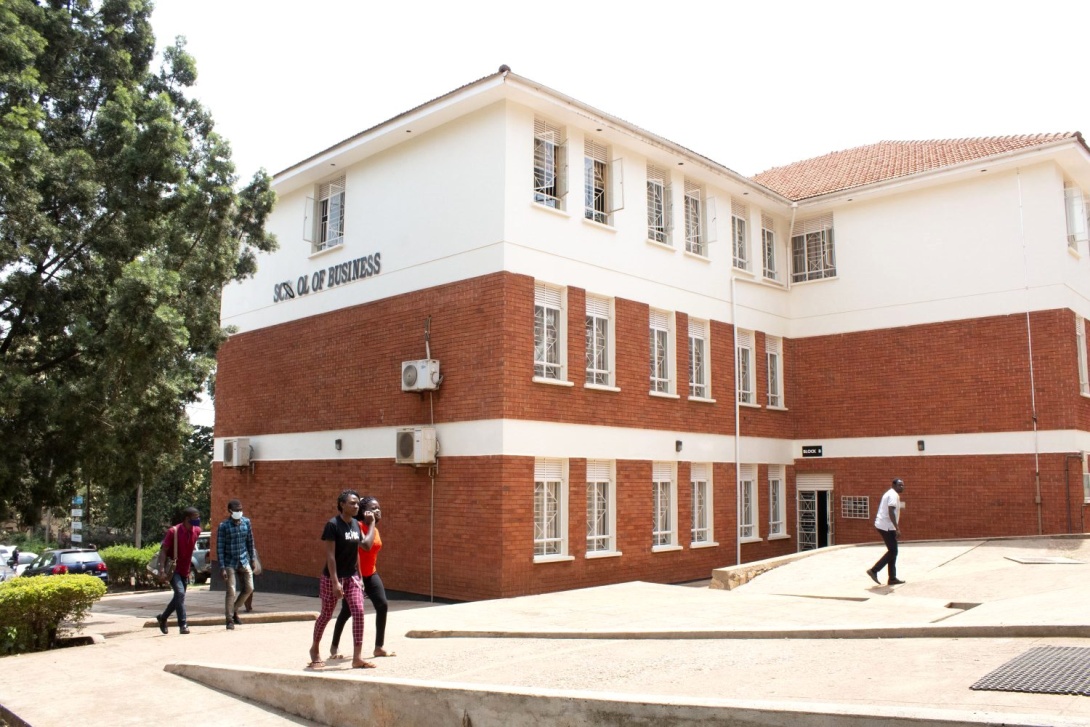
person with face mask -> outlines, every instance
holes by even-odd
[[[175,570],[171,578],[171,585],[173,596],[165,611],[156,617],[160,631],[164,634],[168,634],[167,621],[171,614],[176,612],[180,635],[190,633],[187,623],[185,604],[185,593],[191,566],[192,555],[198,538],[201,532],[199,510],[193,506],[184,510],[183,517],[180,522],[168,529],[161,544],[161,549],[170,557],[176,557]]]
[[[219,524],[217,532],[217,559],[226,588],[225,603],[225,620],[227,630],[233,630],[236,624],[242,624],[237,612],[253,591],[253,568],[255,548],[250,520],[244,516],[241,501],[232,498],[227,507],[229,516]]]

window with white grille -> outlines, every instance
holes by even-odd
[[[564,371],[564,334],[563,289],[539,282],[535,284],[534,355],[534,376],[540,378],[558,380],[565,380]]]
[[[534,127],[534,201],[547,207],[555,209],[563,209],[563,201],[566,194],[566,151],[562,129],[558,126],[543,119],[535,118]]]
[[[653,543],[653,547],[672,546],[677,545],[677,535],[676,524],[677,514],[676,491],[673,463],[655,462],[653,466]]]
[[[1085,395],[1090,395],[1090,368],[1088,368],[1088,359],[1085,320],[1080,316],[1076,316],[1075,320],[1076,324],[1076,339],[1080,392]]]
[[[587,553],[615,552],[615,488],[612,462],[601,460],[587,460]]]
[[[708,366],[709,362],[708,321],[693,318],[689,318],[689,396],[696,398],[710,398],[709,375]]]
[[[739,491],[740,505],[739,538],[744,539],[754,539],[759,537],[759,531],[757,525],[758,509],[756,485],[757,475],[757,465],[739,465]]]
[[[662,168],[648,163],[647,168],[647,197],[648,239],[657,243],[669,245],[670,241],[672,200],[668,172]]]
[[[345,183],[345,175],[338,178],[319,185],[316,198],[308,198],[306,202],[306,213],[304,221],[304,241],[311,243],[312,253],[341,245],[344,241]]]
[[[684,190],[684,208],[686,251],[701,256],[707,256],[709,243],[715,242],[716,238],[715,200],[706,196],[703,186],[686,178]]]
[[[586,298],[586,384],[613,386],[612,372],[613,366],[613,330],[610,299],[588,294]]]
[[[762,214],[762,244],[763,274],[764,278],[772,280],[779,280],[777,260],[774,221],[770,216]]]
[[[841,516],[847,519],[870,519],[869,496],[841,496]]]
[[[1067,233],[1068,246],[1073,250],[1077,250],[1079,242],[1087,242],[1090,228],[1090,203],[1080,187],[1070,183],[1065,183],[1065,205],[1067,225]]]
[[[713,511],[712,502],[711,465],[706,463],[691,463],[690,468],[691,492],[691,543],[711,543],[713,539],[712,515]]]
[[[769,465],[768,470],[770,519],[769,524],[769,536],[786,535],[785,525],[786,515],[785,480],[785,469],[783,465]]]
[[[766,336],[766,350],[768,382],[768,406],[780,408],[784,407],[783,384],[783,365],[782,339],[774,336]]]
[[[835,277],[836,273],[835,250],[833,232],[833,215],[829,214],[797,222],[791,239],[792,247],[792,281],[797,282]]]
[[[749,262],[747,228],[748,209],[746,205],[732,199],[732,216],[731,220],[734,267],[744,270],[749,270]]]
[[[739,403],[750,404],[756,404],[755,391],[754,346],[754,332],[737,328],[736,334],[737,338],[736,359],[737,383],[737,395]]]
[[[672,380],[670,360],[670,345],[672,314],[652,308],[649,312],[650,332],[650,391],[660,393],[672,393]]]
[[[623,183],[622,162],[619,158],[610,162],[608,149],[605,145],[590,139],[584,139],[585,218],[604,224],[612,224],[612,214],[623,207]]]
[[[537,459],[535,464],[534,519],[534,557],[542,557],[566,555],[567,551],[566,535],[567,531],[566,522],[567,497],[565,479],[565,461],[556,459]]]

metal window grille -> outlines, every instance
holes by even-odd
[[[316,214],[317,228],[314,238],[314,250],[318,251],[337,246],[343,243],[345,189],[345,175],[319,186]]]
[[[785,524],[786,512],[784,466],[769,465],[769,472],[770,517],[769,528],[769,535],[785,535]]]
[[[752,538],[757,536],[756,520],[757,512],[756,492],[755,488],[756,480],[756,465],[739,465],[739,479],[740,483],[739,494],[741,501],[741,515],[739,523],[739,534],[741,538]]]
[[[563,542],[563,512],[561,507],[562,493],[563,463],[559,460],[537,460],[535,464],[534,539],[535,556],[556,555],[562,554]]]
[[[1076,316],[1076,336],[1078,364],[1080,392],[1083,394],[1090,394],[1090,367],[1088,367],[1088,360],[1085,321],[1081,316]]]
[[[534,334],[535,376],[551,379],[562,379],[563,368],[561,362],[560,348],[561,340],[561,307],[562,295],[560,289],[537,282],[535,286],[535,323]]]
[[[608,184],[608,155],[607,148],[601,144],[589,139],[585,139],[584,146],[585,218],[604,224],[609,224],[609,207],[607,194]]]
[[[647,191],[648,239],[663,244],[669,244],[670,220],[670,187],[668,183],[668,173],[662,168],[648,164],[647,169]]]
[[[686,251],[702,256],[706,254],[705,245],[705,237],[703,219],[703,192],[700,186],[686,179],[685,184],[684,206],[685,220]]]
[[[692,492],[691,501],[692,510],[691,535],[691,543],[705,543],[711,541],[710,507],[709,466],[702,463],[691,463],[690,468],[690,475]]]
[[[777,407],[783,407],[783,399],[782,354],[782,338],[766,335],[766,349],[768,368],[768,406]]]
[[[654,514],[653,531],[653,546],[670,545],[674,543],[672,490],[673,478],[673,467],[668,463],[655,463],[653,467]]]
[[[748,270],[749,266],[747,234],[747,227],[748,209],[746,205],[732,199],[732,216],[731,220],[732,230],[732,239],[734,262],[734,267],[741,269]]]
[[[1065,183],[1065,204],[1067,224],[1067,233],[1068,246],[1073,250],[1077,250],[1078,243],[1087,241],[1090,228],[1090,206],[1082,190],[1078,187],[1070,183]]]
[[[611,503],[611,469],[609,461],[600,461],[588,460],[587,465],[587,552],[612,551],[611,519],[610,515]]]
[[[665,393],[670,393],[669,340],[669,315],[662,311],[650,310],[650,375],[651,391]]]
[[[543,119],[535,118],[534,159],[534,201],[554,209],[561,209],[564,190],[563,182],[566,175],[564,164],[565,158],[561,128]]]
[[[753,335],[751,331],[737,330],[737,391],[738,401],[742,403],[755,404],[755,392],[753,360]]]
[[[847,519],[870,519],[869,496],[841,496],[841,516]]]
[[[775,241],[774,221],[769,216],[762,214],[762,241],[763,277],[774,280],[778,280]]]
[[[796,282],[836,277],[835,249],[833,237],[833,215],[829,214],[799,222],[792,237],[792,259],[793,263],[792,280]]]
[[[587,295],[586,300],[586,383],[602,385],[611,385],[609,332],[610,304],[608,299]]]
[[[706,368],[707,356],[707,322],[702,320],[689,318],[689,357],[690,363],[689,380],[690,388],[689,395],[693,397],[708,398],[708,377]]]

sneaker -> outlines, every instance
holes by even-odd
[[[164,634],[168,633],[167,623],[167,619],[161,615],[157,615],[156,620],[158,624],[159,630]]]
[[[893,578],[888,581],[888,585],[892,586],[896,585],[900,585],[906,583],[905,581],[895,578]]]
[[[867,574],[875,583],[880,585],[880,582],[876,574],[873,570],[869,569],[866,572]]]
[[[241,625],[242,623],[239,616],[237,612],[233,614],[232,619],[233,623],[236,624]]]
[[[183,635],[186,635],[190,633],[190,629],[185,625],[183,625],[179,627],[179,633]]]
[[[235,626],[235,624],[231,619],[227,619],[226,622],[226,626],[227,630],[234,630]]]

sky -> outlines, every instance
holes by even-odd
[[[218,132],[230,141],[240,181],[262,168],[273,174],[350,136],[508,65],[511,71],[688,148],[746,176],[784,164],[879,141],[958,138],[1090,130],[1090,93],[1086,79],[1087,30],[1090,26],[1090,1],[1038,0],[1032,3],[965,0],[898,2],[735,0],[672,2],[590,0],[535,3],[486,0],[391,2],[364,0],[308,0],[304,4],[250,0],[158,0],[151,22],[161,47],[182,35],[198,66],[198,83],[191,91],[211,112]],[[197,416],[211,416],[210,403]]]

